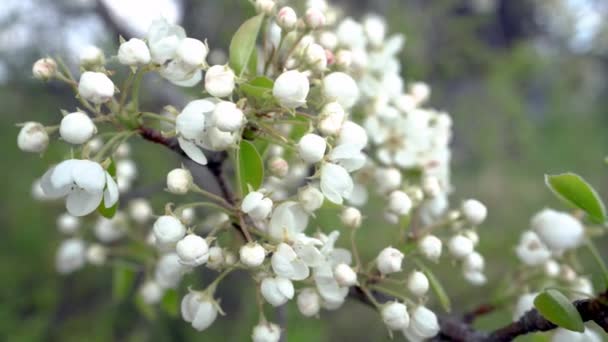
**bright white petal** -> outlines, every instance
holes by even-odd
[[[76,163],[72,169],[72,173],[74,181],[79,187],[91,193],[101,193],[105,187],[106,181],[105,172],[99,163],[86,160],[81,160]]]
[[[169,81],[178,86],[185,87],[192,87],[199,83],[202,79],[202,71],[197,69],[191,77],[183,80],[173,80],[169,79]]]
[[[178,137],[178,142],[180,147],[189,158],[198,163],[202,165],[207,165],[207,159],[204,154],[201,148],[195,144],[191,142],[180,137]]]
[[[94,211],[99,205],[102,199],[102,192],[92,193],[79,189],[76,189],[70,193],[67,197],[66,206],[68,213],[74,216],[84,216]]]
[[[324,261],[324,257],[317,248],[310,244],[306,245],[304,244],[296,243],[294,246],[296,252],[299,257],[307,266],[312,267],[316,267],[320,265]]]
[[[104,206],[107,208],[111,208],[118,200],[119,196],[119,192],[118,187],[116,183],[109,173],[106,172],[106,188],[104,192]]]
[[[245,196],[245,197],[241,205],[241,210],[242,208],[243,212],[248,213],[254,209],[255,207],[259,205],[263,198],[264,197],[262,193],[258,192],[252,192]]]
[[[55,166],[46,172],[41,178],[40,185],[44,193],[47,197],[54,198],[59,198],[67,195],[70,190],[70,186],[66,185],[60,188],[55,187],[51,180],[51,176],[55,170]]]
[[[278,277],[280,278],[276,278],[276,283],[277,289],[281,294],[289,299],[292,299],[295,293],[294,286],[293,288],[293,283],[288,279],[282,278]]]
[[[337,204],[342,204],[343,200],[343,197],[347,197],[351,194],[354,185],[348,172],[341,166],[331,163],[325,163],[321,169],[321,179],[320,186],[321,190],[328,200]]]
[[[50,181],[53,187],[57,189],[72,185],[74,181],[72,171],[76,164],[78,164],[78,160],[71,159],[62,162],[57,165],[54,170],[50,175]]]

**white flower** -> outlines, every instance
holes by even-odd
[[[376,46],[380,46],[383,42],[385,37],[386,29],[386,24],[382,18],[375,15],[371,15],[366,18],[363,23],[363,27],[368,40],[372,45]]]
[[[325,50],[322,46],[318,44],[313,43],[308,45],[305,52],[305,58],[307,63],[315,70],[322,71],[326,69],[328,62],[328,58]]]
[[[328,200],[336,204],[342,204],[344,198],[348,198],[352,192],[354,185],[351,177],[346,169],[339,165],[331,163],[323,163],[320,170],[321,176],[320,187],[322,192]]]
[[[235,85],[235,75],[233,71],[227,66],[221,65],[214,65],[208,69],[205,75],[205,90],[211,95],[215,97],[224,97],[229,96],[233,92]]]
[[[297,298],[297,306],[301,314],[307,317],[311,317],[316,315],[320,312],[321,300],[317,291],[313,288],[304,288],[299,294]]]
[[[163,288],[176,288],[179,284],[183,275],[192,269],[189,266],[185,265],[180,262],[180,257],[175,253],[168,253],[161,256],[156,266],[154,276],[155,281]]]
[[[337,282],[340,286],[345,287],[353,286],[357,284],[357,275],[355,271],[348,265],[344,263],[339,263],[341,264],[336,265],[334,269],[334,276]]]
[[[43,58],[36,61],[33,65],[32,70],[33,76],[37,79],[43,80],[47,80],[55,75],[57,68],[57,63],[53,59],[49,58]]]
[[[438,196],[441,192],[442,191],[441,186],[441,185],[438,178],[433,176],[425,176],[423,179],[422,185],[422,189],[425,195],[429,198],[434,198]],[[479,214],[479,211],[474,212]],[[484,208],[485,210],[485,205]]]
[[[242,246],[239,251],[239,258],[241,263],[247,267],[254,268],[262,265],[265,259],[266,252],[264,248],[259,244],[254,242]]]
[[[337,102],[330,102],[323,107],[319,115],[319,122],[317,126],[322,135],[335,135],[339,133],[346,117],[346,114],[342,106]]]
[[[402,182],[402,176],[400,171],[396,168],[380,168],[375,171],[374,178],[376,180],[377,188],[379,193],[386,193],[399,188]]]
[[[379,271],[383,274],[387,274],[391,273],[400,272],[402,268],[402,263],[404,256],[402,252],[396,249],[391,247],[387,247],[380,252],[376,259],[376,266]]]
[[[129,201],[129,214],[134,221],[140,224],[144,224],[151,218],[153,214],[153,210],[149,202],[145,199],[141,198],[137,198]]]
[[[273,306],[277,307],[282,305],[294,297],[295,291],[292,283],[289,279],[278,277],[274,278],[266,278],[262,280],[261,287],[261,293],[264,298],[267,302]]]
[[[407,286],[409,291],[417,297],[421,297],[425,295],[428,291],[429,287],[429,283],[428,279],[425,274],[419,271],[415,271],[410,274],[407,282]]]
[[[557,277],[560,273],[560,267],[559,263],[554,260],[549,260],[545,262],[544,267],[544,271],[547,276],[552,278]]]
[[[427,83],[421,82],[414,82],[414,83],[410,85],[410,90],[409,88],[410,93],[414,98],[417,104],[420,104],[428,100],[429,96],[430,98],[431,90]]]
[[[81,112],[76,112],[65,115],[61,121],[59,132],[61,137],[67,142],[73,144],[83,144],[93,137],[97,130],[96,126],[89,116]]]
[[[280,157],[274,157],[269,160],[268,165],[268,169],[272,175],[276,176],[277,177],[284,177],[288,174],[289,170],[289,166],[288,162],[284,159]]]
[[[193,67],[183,62],[180,59],[176,58],[167,63],[160,68],[159,74],[166,79],[172,83],[178,86],[185,87],[192,87],[196,85],[201,81],[202,77],[202,70],[196,67]]]
[[[421,221],[426,225],[431,224],[440,218],[444,214],[448,207],[448,203],[447,194],[444,192],[438,196],[429,200],[425,200],[420,207],[420,213]]]
[[[198,331],[202,331],[206,329],[214,322],[217,317],[218,311],[217,305],[213,300],[205,295],[191,292],[184,296],[181,302],[181,310],[182,318],[187,322],[192,324],[193,328]]]
[[[458,259],[463,259],[473,252],[474,246],[472,241],[463,235],[455,235],[449,240],[448,245],[448,249],[452,256]]]
[[[411,200],[409,196],[405,192],[397,190],[390,193],[389,198],[388,205],[390,210],[394,213],[398,215],[403,216],[408,215],[413,205]]]
[[[348,74],[341,72],[333,72],[323,78],[322,87],[323,94],[328,101],[336,101],[346,109],[350,109],[359,99],[359,90],[356,83]]]
[[[465,219],[469,222],[474,225],[478,225],[482,223],[485,219],[487,215],[487,208],[482,203],[477,200],[473,199],[468,199],[463,202],[461,206],[461,210],[463,214]]]
[[[475,286],[479,286],[483,285],[487,282],[487,278],[485,276],[481,271],[473,270],[472,271],[468,270],[464,270],[463,274],[465,279],[471,284]]]
[[[536,233],[532,231],[526,231],[522,233],[519,243],[516,248],[516,253],[521,262],[530,266],[537,266],[543,264],[551,258],[551,253],[545,244],[540,239]]]
[[[135,38],[131,38],[130,40],[125,42],[120,45],[118,52],[118,59],[121,64],[132,66],[148,64],[151,60],[151,55],[147,45],[143,40]]]
[[[209,145],[204,142],[206,131],[209,124],[207,118],[215,109],[215,103],[206,99],[192,101],[186,105],[180,114],[176,117],[176,131],[178,135],[177,139],[181,149],[186,153],[186,155],[194,161],[202,165],[207,165],[207,159],[200,146],[209,148]]]
[[[411,313],[411,318],[409,327],[403,330],[404,334],[411,340],[425,340],[434,337],[438,333],[440,328],[438,323],[437,316],[429,309],[423,306],[417,306]]]
[[[252,219],[258,221],[266,219],[270,213],[272,209],[273,205],[273,201],[269,198],[265,196],[262,192],[258,191],[252,191],[247,194],[243,200],[241,206],[241,210],[245,213],[249,215]]]
[[[348,50],[340,50],[336,53],[335,58],[335,64],[342,69],[348,69],[353,63],[353,55],[352,51]]]
[[[305,104],[309,89],[309,82],[306,75],[296,70],[291,70],[281,74],[275,81],[273,88],[273,95],[277,100],[281,106],[288,108],[296,108]]]
[[[173,216],[167,215],[163,215],[158,218],[153,225],[153,229],[156,240],[156,243],[160,246],[169,246],[175,244],[179,241],[184,237],[186,233],[186,229],[182,223],[178,219]]]
[[[152,23],[147,34],[147,39],[153,61],[157,64],[161,65],[174,58],[177,49],[181,41],[186,38],[186,34],[183,28],[177,25],[172,25],[163,18],[159,18]]]
[[[295,27],[297,23],[297,16],[295,12],[291,7],[286,6],[281,8],[278,12],[276,16],[276,22],[283,30],[287,32],[292,31]]]
[[[517,321],[528,311],[534,309],[534,300],[539,293],[528,293],[520,296],[517,301],[514,312],[513,317],[513,321]]]
[[[394,330],[399,330],[404,329],[408,327],[410,322],[410,318],[408,314],[406,305],[402,303],[396,302],[391,302],[384,305],[381,310],[381,313],[383,321],[389,329]]]
[[[41,187],[46,196],[50,198],[58,198],[67,196],[66,203],[67,212],[75,216],[84,216],[96,210],[102,201],[105,208],[110,208],[116,204],[118,200],[118,188],[116,183],[112,178],[109,173],[105,171],[99,163],[87,160],[70,159],[60,163],[48,170],[43,176],[41,180]]]
[[[541,240],[552,250],[558,253],[570,249],[575,248],[581,245],[584,239],[584,228],[580,222],[570,214],[564,212],[560,212],[550,209],[544,209],[535,215],[531,221],[531,227],[538,235]]]
[[[181,263],[185,265],[195,267],[203,264],[208,261],[209,255],[209,247],[205,239],[195,234],[187,234],[184,238],[177,242],[176,247],[176,251]]]
[[[325,25],[326,18],[322,11],[315,7],[311,7],[306,11],[305,16],[305,22],[308,27],[312,29],[316,29]]]
[[[105,62],[105,57],[103,51],[97,47],[92,45],[90,45],[83,48],[79,53],[79,63],[86,68],[103,65]]]
[[[237,107],[234,103],[227,101],[220,101],[216,106],[212,116],[212,122],[219,130],[227,132],[234,132],[239,130],[244,124],[246,120],[242,110]]]
[[[441,257],[441,250],[442,244],[440,239],[434,235],[427,235],[421,239],[418,243],[418,248],[421,254],[428,259],[435,262],[439,261],[439,257]]]
[[[557,328],[555,332],[552,338],[551,337],[551,342],[600,342],[604,340],[596,331],[590,328],[585,328],[584,332],[580,333],[562,328]]]
[[[263,13],[266,15],[270,16],[272,13],[274,9],[276,4],[275,4],[274,0],[256,0],[255,3],[255,7],[257,12],[259,13]]]
[[[23,125],[20,131],[17,138],[17,142],[19,149],[25,152],[40,153],[44,152],[48,146],[49,142],[49,137],[47,132],[44,126],[37,122],[28,122]]]
[[[271,216],[268,232],[272,238],[278,241],[283,241],[293,239],[295,238],[297,234],[303,232],[306,228],[308,224],[308,215],[304,210],[297,202],[288,201],[280,204],[275,208]]]
[[[308,213],[312,213],[319,209],[323,205],[324,198],[323,194],[316,187],[310,186],[298,189],[298,201],[301,207]]]
[[[464,258],[463,263],[463,270],[467,272],[479,271],[483,270],[485,265],[485,261],[482,255],[477,252],[472,252]]]
[[[78,92],[81,97],[96,104],[101,104],[108,101],[113,97],[115,89],[112,81],[104,73],[87,71],[81,75],[78,86]]]
[[[93,265],[100,266],[104,264],[107,258],[107,252],[105,247],[99,244],[92,244],[87,248],[86,253],[86,258],[89,263]]]
[[[224,251],[218,246],[214,246],[209,249],[209,257],[206,265],[208,268],[216,270],[221,268],[225,263]]]
[[[181,62],[185,64],[190,68],[199,68],[205,66],[205,60],[209,51],[207,46],[204,43],[197,39],[191,38],[186,38],[181,40],[176,50],[176,56]]]
[[[341,44],[347,47],[352,48],[360,48],[364,47],[366,43],[364,31],[363,26],[351,18],[346,18],[338,25],[336,33]]]
[[[352,207],[347,207],[342,210],[340,217],[341,222],[347,227],[352,228],[357,228],[361,226],[362,218],[361,212],[356,208]]]
[[[300,140],[298,144],[298,149],[299,155],[305,162],[310,164],[318,162],[323,159],[326,150],[327,144],[324,138],[320,136],[315,134],[310,133],[303,136]]]
[[[61,233],[68,234],[73,234],[77,232],[81,225],[80,219],[67,213],[62,213],[57,219],[57,225]]]
[[[189,190],[192,185],[192,176],[189,170],[181,168],[177,168],[170,171],[167,175],[167,188],[170,193],[177,194],[186,194]]]
[[[163,296],[164,292],[163,288],[154,281],[148,280],[143,284],[139,290],[139,292],[144,302],[151,305],[159,303]]]
[[[252,342],[279,342],[281,334],[281,330],[279,326],[275,324],[268,322],[263,322],[254,327],[252,334]]]
[[[356,144],[341,144],[332,149],[328,156],[327,160],[342,167],[350,172],[356,171],[364,166],[366,161],[366,157],[361,150],[363,148]]]
[[[123,237],[128,228],[126,218],[124,214],[118,211],[115,216],[110,219],[103,217],[99,217],[95,224],[94,229],[95,237],[100,241],[104,243],[110,243],[118,240]]]
[[[84,241],[78,238],[72,238],[63,241],[59,247],[56,254],[55,263],[57,271],[62,274],[66,274],[71,273],[83,267],[86,261],[86,247]]]
[[[271,261],[272,268],[275,274],[281,277],[298,281],[308,278],[310,271],[308,265],[297,255],[295,250],[289,245],[285,243],[280,243],[272,256]]]

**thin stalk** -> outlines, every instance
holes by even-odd
[[[234,210],[233,206],[228,203],[225,199],[219,196],[201,188],[197,185],[192,183],[191,190],[194,192],[202,195],[219,203],[229,210]]]

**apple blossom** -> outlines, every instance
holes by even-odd
[[[429,281],[425,274],[419,271],[413,271],[409,276],[407,282],[407,287],[409,291],[413,294],[418,297],[424,296],[428,292],[429,288]]]
[[[295,293],[294,288],[292,283],[289,279],[277,277],[275,278],[266,278],[262,280],[261,285],[261,291],[262,295],[267,302],[273,306],[277,307],[285,304],[288,300],[292,299]]]
[[[184,238],[177,242],[176,247],[176,251],[181,263],[185,265],[195,267],[203,264],[208,261],[209,255],[209,248],[206,240],[199,236],[194,234],[187,234]]]
[[[142,65],[150,63],[151,59],[150,51],[148,47],[144,41],[140,39],[136,38],[131,38],[130,40],[125,42],[120,45],[118,52],[118,59],[121,64],[132,66]]]
[[[485,206],[480,202],[474,199],[469,199],[462,202],[461,210],[463,214],[465,219],[469,222],[474,225],[478,225],[482,223],[485,219],[487,215],[487,210]]]
[[[322,86],[323,88],[323,93],[326,99],[330,101],[336,101],[346,109],[350,109],[359,99],[359,90],[355,81],[348,74],[341,72],[333,72],[323,78]]]
[[[462,259],[466,257],[473,252],[474,247],[473,242],[469,239],[462,235],[456,235],[449,239],[448,245],[448,249],[452,256],[458,259]]]
[[[181,168],[177,168],[170,171],[167,175],[167,187],[168,191],[174,194],[186,194],[190,189],[193,183],[192,176],[189,170]]]
[[[277,100],[281,106],[288,108],[296,108],[305,104],[309,89],[309,82],[306,75],[296,70],[291,70],[283,73],[276,79],[273,88],[273,95]]]
[[[252,268],[260,266],[264,262],[266,253],[265,249],[261,245],[257,243],[251,243],[242,246],[239,251],[239,258],[242,264],[248,267]]]
[[[191,292],[184,296],[181,302],[181,313],[182,317],[186,322],[191,323],[192,327],[198,331],[202,331],[206,329],[214,322],[217,317],[218,311],[217,305],[212,298],[208,298],[206,294],[200,294],[193,292]]]
[[[61,121],[59,132],[61,136],[66,142],[79,145],[84,143],[91,139],[93,135],[97,133],[97,129],[94,123],[89,116],[81,112],[76,112],[65,115]]]
[[[55,262],[56,268],[59,273],[66,274],[71,273],[83,267],[86,261],[86,247],[84,241],[78,238],[72,238],[63,241],[57,251]]]
[[[19,133],[17,138],[17,142],[19,149],[25,152],[40,153],[44,152],[47,148],[49,143],[49,137],[47,132],[45,128],[42,124],[35,122],[26,122],[21,129]]]
[[[281,330],[279,326],[273,323],[267,322],[263,322],[254,327],[252,334],[252,342],[279,342],[281,334]]]
[[[394,330],[400,330],[404,329],[408,327],[410,323],[410,318],[405,304],[397,302],[391,302],[384,305],[381,310],[382,319],[389,329]]]
[[[304,210],[309,213],[312,213],[319,209],[322,205],[324,200],[324,194],[315,187],[311,186],[307,186],[298,190],[298,199],[299,203]]]
[[[179,241],[186,235],[186,229],[182,223],[178,219],[173,216],[167,215],[163,215],[158,218],[153,225],[153,229],[157,244],[160,246],[164,246],[176,244]]]
[[[362,218],[361,212],[356,208],[352,207],[347,207],[342,210],[340,217],[341,222],[347,227],[352,228],[358,228],[361,226]]]
[[[315,289],[311,288],[306,288],[301,291],[297,297],[297,305],[299,312],[303,315],[307,317],[311,317],[316,315],[319,313],[321,305],[321,299],[319,295]]]
[[[164,289],[160,286],[156,282],[152,280],[148,280],[140,287],[139,292],[144,302],[148,304],[156,304],[160,302],[164,293]]]
[[[292,31],[296,26],[297,20],[297,16],[295,12],[291,7],[286,6],[281,8],[278,12],[276,16],[276,20],[278,25],[282,29],[287,32]]]
[[[402,252],[397,249],[391,247],[387,247],[380,252],[376,259],[376,266],[382,274],[388,274],[402,271],[402,263],[404,256]]]
[[[235,75],[233,71],[227,66],[221,65],[214,65],[208,69],[205,75],[205,90],[211,95],[215,97],[226,97],[230,95],[233,91],[235,86]]]
[[[57,70],[57,64],[54,59],[48,58],[43,58],[38,60],[33,64],[32,71],[33,76],[37,79],[43,80],[47,80],[53,77]]]
[[[353,286],[357,284],[357,275],[355,271],[348,265],[344,263],[341,263],[334,267],[334,276],[337,282],[341,286],[346,287]]]
[[[418,244],[418,248],[423,256],[432,261],[437,262],[441,256],[442,248],[442,241],[434,235],[427,235],[420,240]]]
[[[241,205],[241,210],[255,220],[262,220],[266,219],[271,212],[273,205],[273,201],[269,198],[265,196],[263,192],[259,191],[252,191],[245,196]]]
[[[538,236],[548,248],[554,251],[559,252],[578,247],[582,244],[584,237],[584,229],[581,223],[575,218],[568,213],[560,212],[550,209],[544,209],[533,217],[531,221],[531,226]]]
[[[101,104],[110,100],[113,96],[115,91],[113,82],[104,73],[87,71],[81,75],[78,85],[78,92],[81,97],[96,104]]]

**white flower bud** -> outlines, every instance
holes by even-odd
[[[100,104],[108,101],[114,96],[114,84],[104,73],[87,71],[82,74],[79,81],[78,90],[79,95],[84,99],[92,102],[96,104]]]
[[[315,289],[311,288],[304,288],[299,294],[297,298],[297,306],[301,314],[307,317],[311,317],[316,315],[319,313],[321,305],[321,299],[319,295]]]
[[[552,278],[557,277],[560,273],[560,265],[554,260],[548,260],[544,265],[544,271],[547,276]]]
[[[473,252],[474,248],[473,242],[469,239],[462,235],[455,235],[449,240],[448,245],[448,249],[452,256],[458,259],[463,259]]]
[[[467,230],[462,232],[463,235],[472,241],[474,246],[477,246],[479,242],[479,235],[473,230]]]
[[[254,268],[262,265],[265,259],[266,252],[264,248],[259,244],[254,242],[255,243],[250,243],[242,246],[239,251],[240,262],[247,267]]]
[[[324,156],[326,150],[327,144],[324,138],[320,136],[315,134],[310,133],[303,136],[300,140],[298,144],[298,150],[300,158],[306,162],[310,164],[318,162],[322,160]]]
[[[407,282],[407,286],[409,291],[413,294],[418,297],[422,297],[428,292],[429,288],[429,283],[428,279],[425,274],[419,271],[415,271],[410,274]]]
[[[196,212],[194,208],[186,208],[181,211],[180,215],[180,219],[183,223],[188,225],[192,224],[196,216]],[[227,216],[225,213],[218,213],[221,215],[223,214]]]
[[[172,216],[167,215],[163,215],[158,218],[153,225],[153,229],[157,244],[161,246],[171,245],[176,243],[182,239],[186,235],[186,230],[182,223],[176,218]]]
[[[388,205],[390,210],[394,213],[398,215],[403,216],[408,215],[413,205],[411,200],[409,196],[405,192],[397,190],[390,193],[389,198]]]
[[[474,225],[478,225],[482,223],[485,219],[487,215],[487,208],[480,202],[474,199],[468,199],[463,202],[461,208],[462,213],[465,219],[470,223]]]
[[[577,276],[576,272],[568,265],[562,265],[560,268],[560,279],[561,279],[566,282],[570,283],[575,281]]]
[[[276,176],[277,177],[284,177],[288,174],[289,170],[289,166],[288,162],[284,159],[280,157],[273,157],[268,163],[268,169],[272,175]]]
[[[292,283],[289,279],[277,277],[275,278],[266,278],[262,280],[261,287],[261,293],[264,298],[267,302],[273,306],[277,307],[283,305],[289,300],[293,298],[295,291]]]
[[[93,244],[87,248],[86,255],[87,260],[90,264],[98,266],[100,266],[104,264],[107,258],[107,253],[105,247],[99,244]]]
[[[336,35],[332,32],[328,31],[324,31],[320,33],[319,38],[319,43],[324,47],[329,50],[335,50],[338,44],[338,40]]]
[[[405,304],[397,302],[391,302],[384,305],[381,310],[381,313],[383,321],[389,329],[394,330],[400,330],[404,329],[408,327],[410,323],[410,318]]]
[[[362,216],[360,212],[357,208],[351,207],[347,207],[342,210],[340,217],[341,221],[346,227],[353,228],[357,228],[361,226],[362,218]]]
[[[316,29],[325,25],[326,18],[322,11],[317,8],[313,7],[311,7],[306,11],[305,16],[305,22],[308,27],[312,29]]]
[[[420,251],[423,256],[432,261],[437,262],[441,256],[442,248],[442,243],[440,239],[433,235],[427,235],[419,241],[418,246]]]
[[[209,249],[209,257],[206,266],[211,269],[215,269],[215,270],[219,269],[225,264],[224,255],[223,249],[217,246],[214,246]]]
[[[374,15],[367,17],[364,21],[363,26],[369,42],[375,46],[380,46],[383,42],[385,37],[386,25],[383,19],[380,17]]]
[[[223,65],[214,65],[208,69],[205,75],[205,90],[211,95],[215,97],[226,97],[232,94],[235,86],[235,75],[233,71],[227,66]]]
[[[139,290],[139,292],[144,302],[147,304],[153,305],[159,303],[162,298],[164,294],[164,290],[157,282],[149,280],[144,283]]]
[[[273,88],[273,95],[281,106],[288,108],[296,108],[305,104],[309,89],[309,81],[305,74],[295,70],[291,70],[281,74],[275,81]]]
[[[80,219],[67,213],[62,213],[57,219],[57,225],[60,232],[64,234],[73,234],[77,232],[81,225]]]
[[[341,50],[336,53],[335,60],[335,62],[338,67],[342,69],[348,69],[353,63],[353,53],[349,50]]]
[[[313,43],[308,45],[306,49],[306,55],[305,53],[306,62],[310,65],[316,70],[322,71],[326,69],[328,62],[327,55],[325,50],[322,46],[318,44]]]
[[[387,247],[381,251],[376,259],[376,266],[379,271],[383,274],[387,274],[391,273],[400,272],[402,268],[402,263],[404,256],[402,252],[396,249],[391,247]]]
[[[427,176],[423,178],[422,187],[422,189],[425,195],[429,198],[434,198],[438,196],[441,192],[441,186],[438,178],[433,176]]]
[[[207,46],[204,43],[197,39],[191,38],[184,38],[179,44],[176,51],[177,58],[183,63],[184,63],[190,68],[197,68],[201,67],[205,65],[205,61],[209,51]]]
[[[463,268],[466,272],[481,271],[483,270],[485,265],[485,261],[482,255],[477,252],[472,252],[465,257],[463,261]]]
[[[273,12],[276,5],[274,1],[275,0],[256,0],[255,3],[255,7],[257,12],[259,13],[263,13],[268,16],[270,16]]]
[[[536,233],[532,231],[524,231],[522,234],[518,245],[515,250],[520,261],[529,266],[537,266],[542,264],[551,258],[551,253],[545,244],[540,239]]]
[[[151,55],[147,45],[143,40],[135,38],[131,38],[130,40],[125,42],[120,45],[118,52],[118,59],[120,63],[124,65],[133,66],[142,65],[150,63],[151,59]]]
[[[295,12],[291,7],[286,6],[281,8],[277,14],[276,19],[278,26],[282,28],[286,32],[292,31],[296,27],[297,21],[297,16]]]
[[[80,51],[79,56],[79,61],[80,65],[86,68],[89,68],[103,65],[105,62],[105,58],[104,54],[102,50],[95,46],[87,46]]]
[[[298,194],[298,202],[306,212],[311,213],[319,209],[322,205],[324,201],[324,196],[321,191],[316,188],[311,186],[308,186],[303,188],[299,189]]]
[[[42,124],[35,122],[26,122],[19,132],[17,139],[17,142],[19,149],[25,152],[40,153],[44,152],[48,146],[49,142],[49,137],[47,132],[45,128]]]
[[[153,215],[153,210],[149,202],[145,199],[141,198],[137,198],[129,202],[128,211],[129,209],[129,214],[134,221],[140,224],[145,224]]]
[[[348,287],[353,286],[357,284],[357,273],[348,265],[344,263],[339,263],[341,264],[336,265],[334,269],[334,277],[336,281],[340,286],[344,287]]]
[[[420,104],[428,100],[429,96],[430,98],[431,90],[427,83],[421,82],[416,82],[410,85],[410,93],[414,98],[417,103]]]
[[[110,243],[118,240],[123,237],[126,230],[126,218],[122,212],[118,212],[112,219],[108,219],[104,217],[99,217],[94,227],[95,237],[100,241],[106,243]]]
[[[398,169],[394,168],[385,168],[383,169],[379,169],[375,172],[374,177],[376,182],[377,188],[380,193],[386,193],[396,189],[400,187],[402,181],[402,177],[401,173]]]
[[[408,330],[415,336],[417,336],[424,340],[434,337],[439,331],[439,326],[438,322],[437,317],[432,311],[427,308],[423,306],[418,306],[412,311],[410,325]]]
[[[347,74],[342,72],[334,72],[324,77],[322,84],[323,93],[326,99],[330,101],[336,101],[342,105],[345,109],[349,109],[359,100],[359,90],[357,85],[353,78]]]
[[[281,334],[281,330],[279,326],[275,324],[269,322],[261,323],[254,327],[252,334],[252,342],[279,342]]]
[[[80,112],[75,112],[65,115],[61,121],[59,132],[61,137],[67,142],[73,144],[83,144],[93,137],[96,133],[97,129],[94,123],[88,115]]]
[[[43,80],[47,80],[51,78],[55,75],[57,68],[57,63],[53,59],[49,58],[43,58],[36,61],[33,65],[32,70],[33,76],[37,79]]]
[[[528,293],[520,296],[517,301],[514,312],[513,317],[513,321],[516,321],[528,311],[534,309],[534,301],[538,293]]]
[[[184,296],[181,303],[181,310],[182,318],[187,322],[191,323],[194,329],[198,331],[202,331],[206,329],[214,322],[217,317],[218,310],[217,305],[213,300],[205,295],[192,292]]]
[[[539,237],[552,251],[560,253],[560,252],[580,246],[584,240],[584,228],[579,220],[569,214],[564,212],[560,212],[550,209],[544,209],[533,217],[531,221],[531,227],[537,233]]]
[[[197,235],[193,234],[188,234],[176,244],[176,251],[181,263],[185,265],[195,267],[203,264],[208,261],[209,255],[209,248],[207,243],[205,239]]]
[[[229,132],[233,132],[238,131],[242,127],[245,122],[245,118],[243,113],[241,109],[237,107],[234,103],[227,101],[221,101],[215,105],[214,111],[212,115],[212,122],[216,127],[222,131]]]
[[[251,218],[258,221],[266,219],[272,210],[273,202],[270,198],[264,196],[263,192],[257,191],[252,191],[245,196],[241,205],[241,209],[244,213],[248,214]]]
[[[472,270],[474,271],[464,270],[463,274],[466,280],[471,284],[475,286],[480,286],[484,285],[487,281],[487,279],[484,274],[480,271]]]
[[[71,273],[83,267],[86,261],[86,256],[85,243],[81,239],[75,238],[63,240],[57,251],[55,262],[56,268],[59,273],[64,274]]]
[[[345,120],[346,114],[342,106],[337,102],[330,102],[323,107],[320,114],[320,119],[317,127],[322,135],[337,135],[340,131]]]
[[[192,185],[193,180],[190,171],[186,169],[181,168],[177,168],[167,173],[167,188],[170,193],[177,194],[186,194],[189,190]]]

